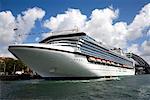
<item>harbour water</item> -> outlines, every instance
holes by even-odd
[[[70,81],[54,81],[38,80],[34,80],[14,81],[0,81],[0,99],[3,100],[150,100],[150,75],[136,75],[138,76],[133,76],[123,77],[119,79],[121,80],[104,81],[96,80],[88,80],[80,81],[82,80]]]

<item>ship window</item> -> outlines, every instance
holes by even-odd
[[[56,39],[54,40],[50,40],[46,43],[48,43],[56,41],[68,41],[72,42],[79,41],[76,39],[57,39],[59,40]]]
[[[65,46],[76,47],[77,49],[77,46],[75,45],[64,44],[60,44],[57,46]]]
[[[75,36],[73,37],[64,37],[54,38],[46,41],[46,43],[49,43],[53,41],[60,41],[64,40],[71,41],[78,41],[79,40],[81,36]]]
[[[96,52],[92,50],[90,50],[86,48],[81,48],[81,52],[82,52],[86,54],[98,57],[102,58],[106,58],[106,56],[104,54]]]

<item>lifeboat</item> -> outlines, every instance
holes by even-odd
[[[101,63],[102,63],[102,60],[100,58],[96,58],[96,62]]]
[[[128,66],[124,64],[123,65],[124,68],[128,68]]]
[[[115,64],[112,60],[111,65],[115,65]]]
[[[111,63],[111,61],[107,60],[106,63],[110,65]]]
[[[106,59],[105,61],[103,58],[102,63],[105,63],[106,65]]]
[[[96,59],[93,57],[89,57],[88,60],[92,62],[96,62]]]
[[[121,66],[119,63],[116,65],[120,67]]]

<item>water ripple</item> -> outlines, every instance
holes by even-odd
[[[36,80],[16,81],[0,81],[0,99],[9,100],[42,100],[91,100],[149,100],[150,96],[150,75],[140,75],[142,76],[137,76],[123,77],[118,81],[119,80],[107,81],[103,81],[99,79],[94,80],[90,80],[62,81],[54,81]]]

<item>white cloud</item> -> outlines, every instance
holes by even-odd
[[[132,39],[133,40],[138,38],[142,36],[143,33],[141,32],[146,28],[150,28],[150,3],[146,5],[145,5],[139,13],[140,14],[136,15],[133,21],[128,27],[129,35],[128,33],[128,38]]]
[[[149,56],[150,58],[150,39],[149,41],[146,40],[142,43],[143,53],[144,56]]]
[[[142,44],[142,46],[141,46],[143,50],[143,54],[141,55],[149,64],[150,66],[150,39],[149,41],[145,40]]]
[[[42,10],[42,9],[35,7],[30,9],[29,9],[23,12],[21,13],[23,14],[19,14],[16,18],[12,15],[11,11],[4,11],[0,12],[0,49],[1,47],[0,52],[0,56],[13,56],[8,52],[7,48],[8,50],[8,45],[14,43],[12,42],[16,41],[20,43],[22,43],[26,38],[31,30],[35,25],[35,21],[38,19],[44,18],[42,17],[45,15],[45,11]],[[16,34],[20,34],[21,37],[17,38],[16,39]],[[17,29],[15,32],[14,29],[17,28]],[[27,34],[25,35],[22,34]]]
[[[59,14],[55,17],[50,17],[50,19],[45,21],[44,26],[52,30],[53,31],[66,30],[71,29],[76,26],[81,27],[83,27],[85,23],[86,19],[86,16],[81,14],[80,10],[76,9],[67,9],[69,10],[65,11],[65,14]]]
[[[136,54],[141,55],[140,46],[137,44],[132,44],[131,46],[127,48],[127,52],[133,53]]]
[[[7,44],[12,43],[10,42],[14,40],[14,35],[15,33],[13,29],[14,29],[16,24],[15,23],[15,18],[10,11],[5,11],[7,12],[2,11],[4,12],[0,12],[0,46],[5,45],[9,45]]]
[[[145,40],[141,45],[137,44],[132,44],[129,48],[128,46],[127,52],[131,52],[139,55],[140,56],[150,64],[150,41]]]
[[[119,22],[113,25],[113,20],[117,18],[118,16],[119,10],[114,10],[111,8],[107,8],[105,9],[99,10],[97,9],[93,11],[91,15],[91,19],[90,20],[86,22],[86,26],[84,27],[84,31],[88,33],[89,33],[89,35],[95,38],[100,41],[104,42],[105,44],[110,45],[116,47],[125,47],[126,45],[126,41],[125,37],[126,33],[126,25],[127,27],[126,23],[122,22]]]

